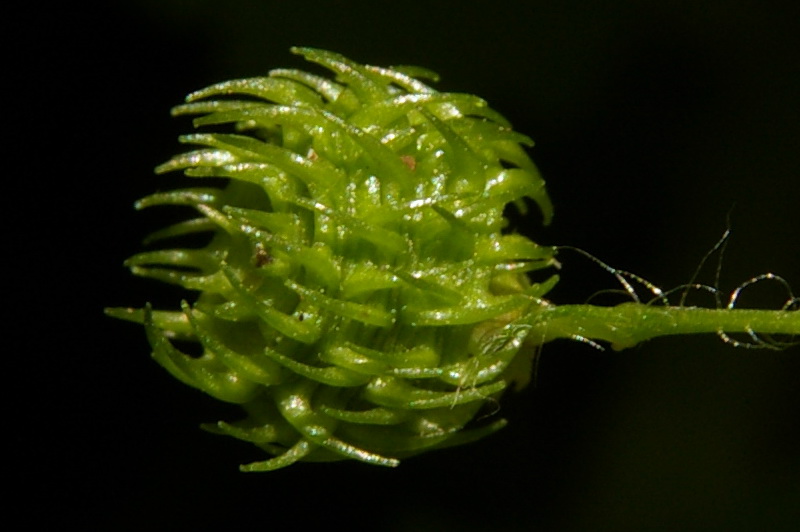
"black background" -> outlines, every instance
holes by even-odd
[[[544,347],[535,387],[507,396],[502,408],[511,426],[478,444],[409,459],[393,471],[356,463],[300,464],[270,474],[244,475],[236,465],[264,457],[246,444],[201,432],[198,423],[234,416],[230,409],[176,382],[150,359],[142,328],[103,317],[102,307],[176,302],[178,296],[156,284],[131,278],[121,261],[140,249],[140,239],[163,222],[157,214],[133,212],[132,201],[155,190],[171,188],[170,176],[153,176],[152,168],[178,150],[176,135],[187,131],[187,123],[171,119],[167,111],[189,91],[223,79],[260,75],[274,67],[306,67],[287,51],[290,45],[323,46],[369,64],[422,64],[442,74],[439,89],[477,93],[538,142],[532,154],[546,178],[557,211],[553,225],[543,229],[535,215],[515,223],[538,243],[574,245],[667,288],[686,283],[730,222],[733,235],[724,259],[721,286],[727,290],[767,270],[781,274],[800,291],[798,210],[800,198],[800,10],[796,2],[656,1],[580,2],[379,2],[148,1],[44,10],[8,17],[5,38],[13,63],[5,84],[6,151],[5,351],[7,468],[12,510],[31,522],[48,518],[104,530],[216,529],[253,525],[265,530],[342,526],[367,530],[793,530],[800,522],[799,349],[776,352],[735,349],[712,337],[661,339],[617,354],[564,340]],[[597,290],[614,287],[613,279],[587,260],[564,253],[561,283],[551,297],[558,303],[581,303]],[[775,287],[758,285],[747,304],[775,307],[783,297]],[[713,283],[713,267],[702,272],[701,279]]]

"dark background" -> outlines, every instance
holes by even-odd
[[[579,246],[618,268],[635,272],[666,288],[686,283],[726,228],[728,213],[733,234],[723,262],[721,287],[728,291],[761,272],[779,272],[800,291],[798,208],[800,204],[800,4],[793,2],[674,1],[391,2],[147,1],[44,10],[8,17],[5,39],[17,66],[9,69],[5,116],[12,139],[6,142],[6,381],[10,383],[4,431],[13,451],[6,454],[12,511],[31,521],[47,518],[105,530],[218,529],[254,525],[267,530],[324,526],[371,530],[795,530],[800,522],[799,348],[778,352],[735,349],[712,337],[660,339],[618,354],[564,341],[544,346],[535,387],[507,396],[502,408],[511,426],[478,444],[409,459],[393,471],[355,463],[301,464],[271,474],[241,475],[236,465],[264,457],[248,444],[200,432],[198,423],[232,417],[231,410],[173,380],[150,359],[142,328],[104,318],[102,307],[178,301],[172,292],[129,276],[121,261],[140,249],[140,239],[162,222],[157,214],[133,212],[132,201],[154,190],[171,188],[170,176],[154,177],[152,168],[178,150],[176,135],[187,131],[187,123],[171,119],[167,111],[190,91],[216,81],[262,74],[275,67],[306,67],[287,51],[292,44],[330,48],[367,64],[422,64],[442,74],[439,89],[477,93],[538,142],[531,153],[545,176],[557,211],[552,227],[542,228],[535,214],[517,226],[539,243]],[[581,256],[563,253],[562,282],[551,297],[558,303],[582,302],[597,290],[615,287],[613,279]],[[746,304],[774,308],[786,297],[774,286],[758,285]],[[701,272],[702,281],[713,282],[713,266]]]

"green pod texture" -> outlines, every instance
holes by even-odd
[[[190,94],[173,115],[193,115],[198,132],[179,139],[194,148],[157,167],[157,173],[180,171],[199,181],[196,187],[157,193],[137,201],[136,207],[191,206],[198,216],[157,231],[147,241],[159,245],[126,261],[133,274],[178,285],[188,291],[191,299],[170,310],[110,308],[109,315],[143,324],[156,361],[181,381],[220,400],[242,406],[245,419],[206,425],[207,430],[254,443],[272,457],[240,467],[244,471],[269,471],[302,461],[354,460],[395,467],[401,458],[478,439],[501,428],[505,422],[495,417],[497,399],[508,386],[521,387],[529,382],[533,358],[542,343],[558,338],[608,342],[618,350],[661,335],[695,333],[748,333],[757,347],[786,347],[762,340],[757,334],[800,334],[799,300],[791,294],[782,310],[735,310],[736,291],[726,308],[671,307],[664,292],[650,302],[633,301],[612,307],[553,304],[543,298],[557,282],[555,248],[539,245],[510,229],[505,210],[536,205],[546,225],[553,215],[544,181],[524,150],[533,144],[480,98],[469,94],[436,92],[429,84],[437,75],[418,67],[385,68],[358,64],[338,54],[308,47],[292,51],[335,74],[323,76],[293,69],[272,70],[268,76],[219,83]],[[180,350],[187,343],[199,347],[199,354]],[[188,247],[200,237],[205,245]]]
[[[525,385],[534,349],[524,343],[527,327],[521,320],[557,280],[532,284],[525,273],[554,265],[554,250],[508,231],[504,210],[510,202],[525,210],[524,198],[533,199],[548,222],[553,212],[541,177],[522,147],[533,144],[483,101],[473,95],[438,92],[420,80],[436,76],[420,68],[382,68],[360,65],[332,52],[297,47],[293,51],[335,73],[335,80],[297,70],[273,70],[268,76],[220,83],[189,95],[173,115],[196,115],[194,126],[227,131],[184,135],[180,141],[198,147],[156,168],[159,173],[181,170],[193,178],[229,178],[225,188],[201,187],[154,194],[139,201],[136,208],[166,205],[192,206],[200,217],[168,227],[148,239],[175,242],[192,233],[209,233],[209,244],[201,249],[174,248],[140,253],[126,261],[134,274],[176,284],[197,294],[193,304],[183,303],[180,310],[110,309],[111,315],[143,323],[156,360],[178,379],[221,400],[241,405],[248,415],[244,420],[218,423],[204,428],[254,443],[275,457],[241,467],[249,471],[278,469],[299,460],[353,459],[394,467],[399,458],[476,439],[503,426],[503,419],[472,427],[470,422],[510,384]],[[177,350],[172,339],[195,341],[203,348],[199,358]]]

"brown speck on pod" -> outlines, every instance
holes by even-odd
[[[401,158],[402,162],[411,170],[415,170],[416,166],[416,161],[414,157],[410,155],[402,155]]]
[[[272,258],[268,251],[260,244],[256,246],[255,260],[254,258],[256,268],[257,267],[262,267],[272,262]]]

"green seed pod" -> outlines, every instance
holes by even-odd
[[[183,303],[181,311],[117,310],[112,314],[144,323],[155,359],[178,379],[224,401],[241,404],[248,418],[205,428],[255,443],[276,457],[242,467],[246,470],[272,470],[300,460],[354,459],[381,465],[396,465],[398,458],[475,439],[503,426],[503,420],[464,430],[471,420],[511,382],[526,383],[530,372],[520,354],[527,328],[519,322],[557,280],[532,285],[525,273],[554,265],[553,250],[507,231],[503,211],[510,202],[524,209],[524,197],[534,200],[548,222],[553,212],[541,177],[520,145],[531,145],[530,139],[511,130],[507,121],[476,96],[437,92],[411,74],[432,75],[420,69],[388,69],[358,65],[335,53],[304,48],[293,51],[337,73],[335,81],[297,70],[275,70],[267,77],[228,81],[194,92],[172,114],[200,114],[195,126],[233,126],[228,133],[200,133],[180,137],[183,143],[201,146],[158,167],[158,173],[181,170],[191,177],[229,177],[226,188],[195,188],[155,194],[137,202],[138,209],[158,205],[192,205],[202,216],[157,232],[150,240],[174,239],[191,233],[210,232],[210,243],[202,249],[172,249],[140,253],[127,261],[134,274],[173,283],[199,293],[194,304]],[[203,354],[197,359],[178,350],[169,339],[198,341]]]
[[[800,334],[799,300],[791,294],[782,311],[734,310],[738,288],[726,308],[671,307],[663,291],[650,303],[637,300],[614,307],[583,305],[556,306],[542,298],[557,281],[557,276],[538,275],[547,281],[532,284],[527,273],[556,266],[555,251],[510,231],[503,211],[511,204],[524,211],[527,197],[535,203],[548,224],[553,212],[541,177],[522,147],[533,144],[475,95],[437,92],[420,79],[436,77],[425,69],[406,67],[389,69],[356,64],[335,53],[301,47],[292,51],[336,73],[334,80],[297,70],[274,70],[266,77],[223,82],[191,94],[173,115],[199,115],[194,126],[225,131],[182,136],[181,142],[199,147],[156,168],[159,173],[181,170],[192,178],[225,178],[225,187],[201,187],[154,194],[139,201],[136,208],[167,205],[193,207],[200,216],[156,232],[148,240],[176,242],[200,233],[209,236],[205,248],[170,248],[136,254],[126,262],[134,274],[173,283],[195,293],[193,305],[183,301],[180,310],[108,309],[110,315],[144,324],[154,358],[176,378],[223,401],[241,405],[248,417],[204,427],[253,443],[274,457],[241,467],[246,471],[269,471],[302,460],[354,460],[394,467],[400,458],[477,439],[502,427],[504,420],[474,421],[510,385],[523,386],[529,381],[532,358],[540,345],[557,338],[604,341],[619,349],[665,334],[743,332],[769,348],[755,333]],[[199,345],[203,353],[196,357],[177,348],[187,342]],[[641,278],[606,267],[622,281]]]

